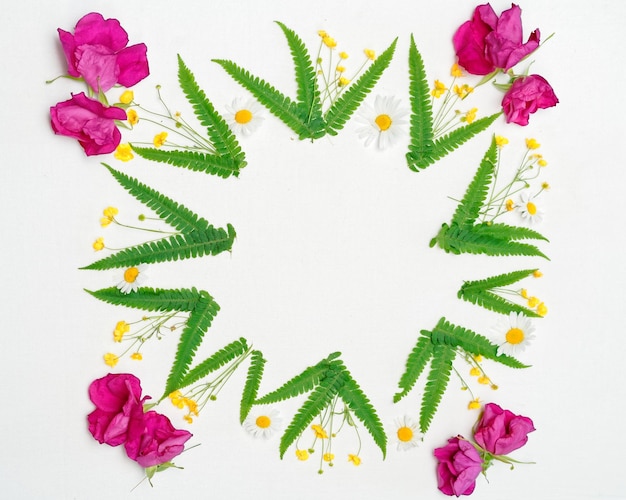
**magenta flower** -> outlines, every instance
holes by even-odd
[[[51,124],[55,133],[77,139],[88,156],[110,153],[116,149],[121,140],[121,134],[115,124],[115,120],[125,120],[127,116],[123,109],[115,107],[106,107],[97,101],[89,98],[83,93],[73,95],[69,100],[59,103],[55,106],[50,108]]]
[[[128,47],[128,35],[116,19],[104,19],[100,13],[89,13],[79,20],[75,27],[74,34],[58,29],[59,36],[67,62],[69,75],[76,77],[82,77],[94,91],[107,91],[118,83],[126,87],[131,87],[149,75],[146,45],[142,43]]]
[[[96,409],[87,416],[89,431],[98,442],[116,446],[126,442],[129,423],[133,420],[141,417],[143,412],[140,381],[135,376],[128,374],[109,374],[104,377],[93,381],[89,387],[89,396],[92,402],[96,405]]]
[[[461,25],[453,36],[453,43],[459,64],[470,73],[478,75],[486,75],[497,69],[508,70],[533,51],[539,47],[540,33],[538,29],[532,32],[527,42],[522,44],[523,37],[521,14],[521,9],[513,3],[511,8],[502,12],[499,18],[489,3],[476,7],[472,19]]]
[[[162,464],[170,461],[184,450],[184,443],[193,436],[188,431],[175,429],[167,417],[154,411],[150,411],[143,414],[143,418],[131,421],[129,428],[128,437],[125,447],[128,456],[144,468]]]
[[[529,121],[529,115],[536,112],[539,109],[543,109],[555,106],[559,101],[549,83],[542,77],[538,75],[530,75],[525,77],[521,77],[515,80],[505,95],[502,101],[502,107],[507,123],[515,123],[522,126],[528,125]]]
[[[525,445],[528,440],[527,434],[535,430],[532,420],[527,417],[515,415],[510,410],[503,410],[499,405],[492,403],[488,403],[485,407],[481,417],[475,429],[474,438],[478,445],[490,453],[497,455],[505,455]]]
[[[475,485],[475,480],[482,471],[483,461],[475,447],[469,442],[458,437],[448,439],[448,445],[434,450],[434,455],[438,462],[437,468],[438,488],[440,491],[449,496],[469,495],[474,491]]]

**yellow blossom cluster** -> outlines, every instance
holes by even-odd
[[[544,316],[548,313],[548,309],[544,302],[535,296],[529,296],[527,289],[523,289],[518,293],[527,301],[527,305],[530,309],[534,309],[540,316]]]
[[[187,407],[188,413],[183,417],[190,425],[193,421],[193,416],[197,417],[199,413],[198,405],[196,401],[190,398],[184,396],[180,390],[176,390],[168,396],[171,401],[173,405],[180,409]]]

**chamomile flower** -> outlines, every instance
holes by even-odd
[[[408,123],[404,118],[409,112],[400,106],[400,100],[390,96],[386,97],[376,96],[373,107],[364,103],[362,110],[356,118],[362,125],[356,131],[360,138],[364,140],[365,146],[369,146],[372,142],[376,142],[378,149],[384,149],[396,142],[406,132],[403,126]]]
[[[240,133],[247,136],[257,130],[263,120],[262,112],[263,108],[255,99],[249,99],[245,100],[241,98],[234,99],[231,106],[225,106],[228,112],[227,121],[232,130],[236,133]]]
[[[543,211],[538,208],[535,202],[535,198],[527,190],[520,195],[521,203],[519,207],[520,213],[522,217],[528,220],[531,224],[540,222],[543,218]]]
[[[405,416],[396,420],[397,449],[401,451],[406,451],[414,447],[418,446],[421,436],[418,425],[414,420],[407,416]]]
[[[147,277],[145,273],[146,266],[142,263],[137,266],[129,267],[124,271],[122,280],[117,285],[121,292],[127,294],[137,290],[145,281]]]
[[[524,350],[535,337],[533,333],[535,329],[529,318],[520,313],[511,312],[508,319],[503,321],[497,326],[497,334],[504,338],[504,342],[499,345],[497,351],[497,355],[506,354],[514,355]]]
[[[279,430],[282,419],[279,412],[276,409],[264,410],[260,408],[257,410],[253,409],[244,421],[243,425],[246,431],[253,435],[255,437],[260,437],[266,439]]]

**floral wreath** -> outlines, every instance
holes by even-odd
[[[489,4],[476,6],[472,18],[459,27],[452,38],[458,61],[452,65],[450,84],[437,80],[429,85],[420,51],[411,35],[408,59],[410,110],[404,110],[397,98],[376,96],[371,105],[364,102],[394,57],[397,39],[379,55],[367,48],[360,68],[348,77],[348,54],[337,49],[337,42],[323,30],[314,59],[299,36],[282,22],[276,22],[287,41],[293,61],[297,91],[295,98],[284,95],[268,82],[228,59],[213,60],[254,98],[234,100],[224,118],[213,105],[182,58],[178,56],[178,82],[202,130],[179,112],[172,112],[156,87],[161,109],[155,112],[137,103],[131,88],[149,75],[146,44],[129,45],[128,35],[118,21],[92,12],[79,19],[73,33],[57,30],[67,63],[67,78],[85,83],[88,89],[50,108],[53,132],[77,139],[87,156],[111,154],[122,163],[138,157],[224,178],[239,176],[247,161],[236,135],[251,133],[262,124],[264,109],[280,120],[304,141],[338,134],[357,110],[358,134],[366,146],[374,143],[380,150],[392,145],[409,128],[410,141],[405,159],[409,169],[419,173],[491,126],[502,113],[508,123],[527,126],[531,114],[559,103],[549,83],[541,75],[514,72],[513,68],[540,48],[540,31],[535,29],[524,44],[522,37],[521,9],[515,5],[498,16]],[[120,270],[118,285],[87,292],[100,301],[145,312],[137,321],[116,323],[112,340],[128,345],[121,354],[105,353],[104,363],[113,369],[123,355],[141,361],[144,343],[178,330],[181,334],[163,392],[153,403],[143,394],[139,378],[129,373],[110,373],[90,383],[88,394],[96,408],[87,416],[89,433],[100,443],[124,447],[127,456],[144,468],[149,482],[157,472],[175,466],[172,460],[182,453],[193,434],[173,426],[169,418],[153,409],[166,400],[186,412],[183,418],[189,425],[222,389],[236,370],[248,367],[240,402],[240,423],[254,436],[267,437],[283,427],[280,412],[271,406],[307,394],[306,399],[283,432],[279,446],[280,458],[293,446],[296,459],[304,461],[319,450],[319,472],[335,463],[335,439],[344,428],[353,430],[359,444],[346,458],[355,466],[361,465],[360,445],[363,428],[385,456],[388,439],[377,411],[336,351],[262,396],[259,392],[267,359],[245,338],[236,339],[199,362],[195,355],[220,306],[207,291],[195,288],[169,289],[145,287],[148,265],[230,252],[236,236],[234,226],[217,227],[191,210],[139,180],[102,163],[121,187],[154,213],[155,217],[140,216],[139,226],[123,221],[114,207],[104,209],[100,226],[115,225],[147,232],[150,240],[121,249],[109,249],[101,236],[94,241],[92,249],[110,253],[82,270]],[[497,390],[482,363],[485,358],[517,370],[528,367],[515,357],[535,338],[533,321],[548,313],[545,304],[516,283],[542,274],[536,267],[463,282],[457,297],[501,316],[497,342],[442,317],[431,330],[422,330],[406,360],[393,402],[406,397],[427,370],[418,419],[406,416],[396,422],[396,444],[401,451],[415,447],[429,428],[453,373],[471,395],[468,409],[482,409],[470,439],[459,435],[434,451],[438,488],[447,495],[471,495],[477,477],[495,462],[518,463],[507,455],[525,444],[534,427],[532,420],[490,403],[482,405],[453,363],[457,357],[468,363],[470,377]],[[548,240],[533,228],[497,222],[498,218],[516,210],[531,225],[541,221],[543,213],[536,198],[550,186],[535,181],[546,164],[535,139],[526,139],[526,150],[511,179],[503,182],[502,150],[509,140],[495,134],[450,221],[444,223],[429,245],[454,254],[512,255],[548,258],[534,243]],[[477,108],[462,108],[477,88],[489,83],[503,94],[500,111],[478,119]],[[122,129],[126,135],[144,124],[160,127],[151,142],[122,142]],[[461,83],[466,74],[483,76],[477,84]],[[107,94],[125,88],[111,105]]]

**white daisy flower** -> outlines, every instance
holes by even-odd
[[[509,316],[508,320],[501,321],[497,329],[498,335],[504,336],[504,342],[498,346],[497,355],[506,354],[514,355],[524,350],[535,337],[533,333],[535,329],[529,318],[520,313],[511,312]]]
[[[543,218],[543,211],[538,208],[535,202],[535,198],[527,190],[520,195],[521,203],[519,207],[520,213],[523,218],[527,219],[531,224],[540,222]]]
[[[373,107],[365,104],[357,117],[357,121],[364,125],[355,130],[360,138],[364,140],[365,147],[375,141],[379,149],[384,149],[391,145],[407,133],[403,127],[408,122],[402,118],[408,114],[408,111],[400,107],[400,100],[393,97],[388,97],[376,96]]]
[[[261,408],[257,409],[253,408],[243,423],[244,429],[255,437],[261,437],[266,439],[279,430],[282,419],[278,410],[273,409],[265,410]]]
[[[145,272],[147,266],[140,264],[137,266],[129,267],[124,271],[122,280],[117,285],[121,292],[127,294],[137,290],[147,279]]]
[[[418,446],[422,436],[419,430],[418,424],[412,418],[405,416],[396,420],[396,427],[397,449],[400,451],[406,451],[414,447]]]
[[[257,130],[263,120],[263,108],[255,99],[248,99],[238,98],[233,101],[231,106],[225,106],[228,112],[227,121],[234,133],[240,133],[247,136]]]

